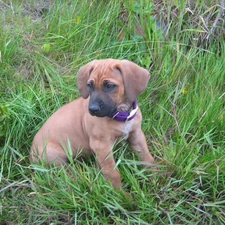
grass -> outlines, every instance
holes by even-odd
[[[224,76],[225,52],[223,19],[219,18],[223,2],[187,1],[183,0],[169,3],[162,1],[111,1],[107,3],[103,1],[43,1],[0,1],[1,34],[0,41],[0,224],[218,224],[225,224],[225,158],[224,149],[225,143]],[[156,171],[142,168],[126,144],[121,143],[115,147],[115,157],[121,173],[123,188],[133,196],[128,199],[119,191],[115,191],[104,179],[93,158],[82,161],[75,159],[63,169],[30,164],[28,158],[31,141],[38,129],[57,108],[79,96],[76,86],[76,71],[84,64],[94,59],[107,57],[131,60],[151,71],[151,78],[147,88],[138,100],[143,116],[143,129],[147,139],[149,149],[159,164]]]

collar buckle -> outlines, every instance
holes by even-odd
[[[137,113],[138,109],[138,106],[136,106],[136,108],[131,111],[130,114],[126,119],[128,121],[135,117]]]

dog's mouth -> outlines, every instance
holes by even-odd
[[[110,112],[101,112],[103,111],[97,112],[93,112],[89,110],[89,113],[93,116],[100,117],[104,117],[109,116],[115,113],[116,111],[115,109],[112,113]]]
[[[104,105],[94,104],[89,104],[89,113],[93,116],[102,117],[109,116],[113,114],[117,111],[117,108],[114,106],[108,106],[107,108],[107,106],[103,104]]]

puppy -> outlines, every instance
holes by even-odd
[[[95,60],[90,62],[79,69],[77,76],[77,84],[81,97],[61,107],[47,120],[34,137],[31,148],[31,161],[34,162],[40,159],[45,159],[49,163],[54,163],[59,166],[68,161],[66,150],[71,149],[74,158],[82,149],[82,155],[94,153],[105,178],[112,183],[113,187],[117,189],[121,187],[121,181],[119,172],[115,165],[115,161],[113,157],[112,148],[116,140],[120,138],[126,139],[130,146],[145,164],[153,165],[154,160],[148,150],[146,140],[141,128],[142,115],[140,110],[137,105],[136,100],[139,94],[146,88],[150,75],[146,69],[140,67],[136,64],[127,60],[105,59],[101,60]]]

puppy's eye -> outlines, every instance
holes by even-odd
[[[89,82],[88,84],[87,82],[87,86],[89,90],[89,91],[93,91],[94,89],[93,82]]]
[[[117,85],[116,85],[112,83],[104,83],[104,90],[106,91],[110,91],[116,88]]]

